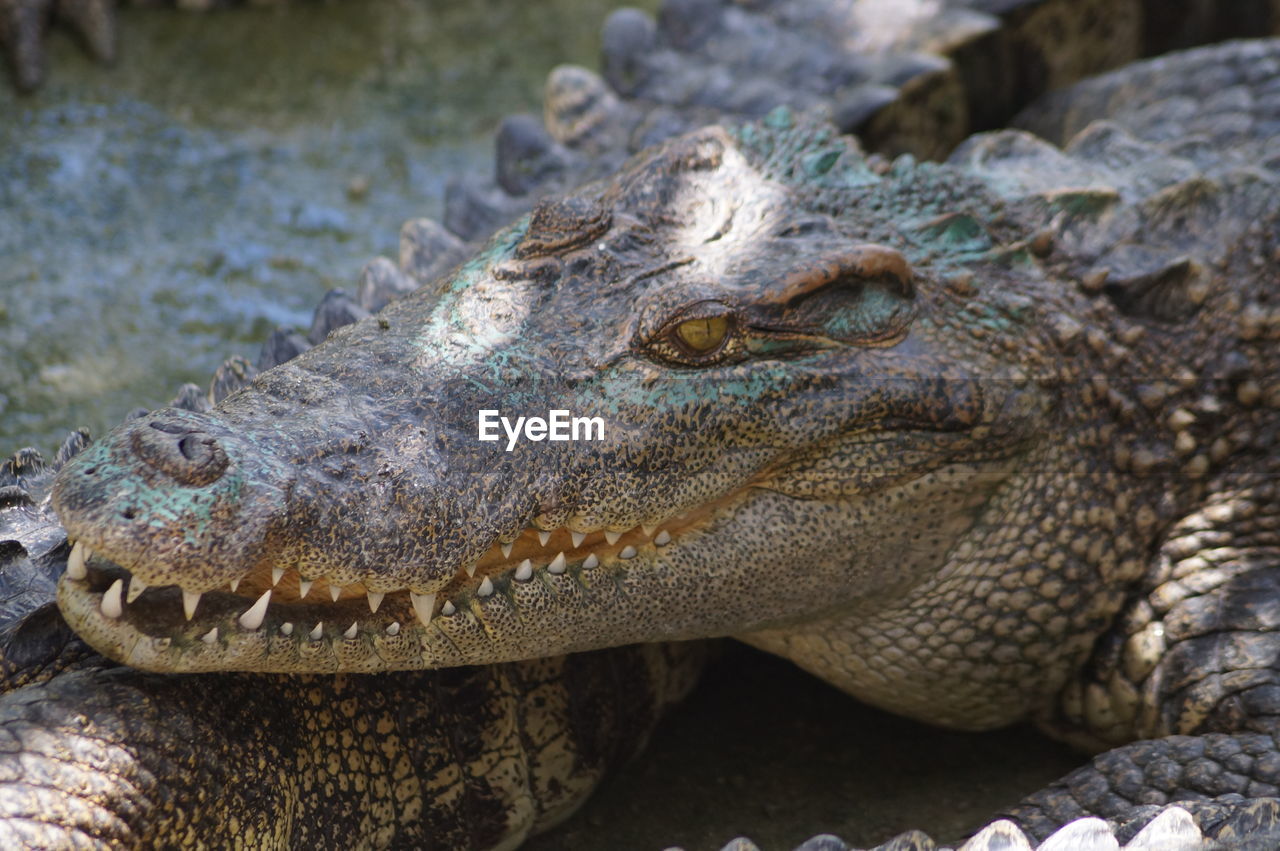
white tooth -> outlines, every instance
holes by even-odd
[[[635,546],[627,545],[620,551],[619,556],[620,559],[629,559],[634,557],[638,554]]]
[[[294,625],[290,622],[286,622],[281,625],[280,631],[283,635],[287,636],[291,636],[294,629]]]
[[[477,595],[481,597],[486,597],[492,594],[494,590],[493,584],[490,578],[486,575],[480,584],[477,590]]]
[[[354,639],[357,634],[358,622],[353,621],[349,628],[342,633],[345,639]]]
[[[244,629],[252,631],[260,627],[265,617],[272,591],[268,588],[251,607],[239,617],[239,623]]]
[[[622,533],[611,530],[605,530],[604,535],[606,540],[609,545],[615,545],[622,535]]]
[[[285,572],[284,568],[280,567],[272,567],[272,583],[273,587],[279,584]]]
[[[419,620],[423,626],[429,625],[433,615],[436,594],[419,594],[410,592],[411,602],[414,610]]]
[[[385,596],[385,592],[367,592],[367,598],[368,604],[372,613],[376,613]]]
[[[299,597],[304,598],[308,595],[314,583],[314,580],[304,580],[300,578],[299,585]]]
[[[451,616],[456,613],[456,608],[451,601],[446,601],[443,605],[441,611],[442,615],[447,616]]]
[[[539,530],[537,534],[539,541],[542,546],[546,546],[549,540],[551,535],[551,531],[545,531]]]
[[[566,568],[566,559],[564,553],[562,552],[556,556],[548,566],[549,573],[558,575],[564,573]]]
[[[397,636],[401,627],[399,622],[394,621],[386,627],[386,633],[390,636]]]
[[[184,589],[182,593],[184,614],[187,620],[191,620],[194,616],[198,604],[202,596],[200,592],[196,592],[188,591]]]
[[[500,543],[500,549],[504,558],[509,558],[512,551],[514,542]]]
[[[657,525],[644,525],[642,524],[640,528],[646,537],[652,537],[657,528]]]
[[[218,639],[218,627],[215,626],[207,633],[200,638],[205,644],[212,644]]]
[[[526,558],[520,564],[515,572],[514,577],[516,581],[524,582],[529,580],[532,576],[532,564],[531,560]]]
[[[86,554],[87,549],[81,542],[77,541],[73,546],[67,562],[66,574],[70,579],[79,581],[87,578],[86,559]]]
[[[672,540],[670,533],[666,530],[660,531],[654,539],[655,546],[664,546]]]
[[[104,595],[101,604],[101,611],[104,616],[114,619],[121,617],[123,609],[122,605],[123,579],[116,579]]]
[[[584,560],[582,565],[584,569],[591,569],[597,567],[599,564],[599,560],[596,554],[592,553]]]
[[[333,602],[337,602],[343,590],[343,586],[332,584],[329,587],[330,596]]]
[[[585,532],[571,531],[571,536],[572,544],[574,548],[580,547],[586,536]]]
[[[232,592],[237,592],[238,587],[242,580],[242,577],[238,577],[229,581],[229,587]]]
[[[323,634],[322,626],[324,622],[320,621],[315,626],[309,633],[309,638],[313,641],[319,641]]]
[[[132,603],[147,589],[147,585],[135,576],[131,576],[126,594],[126,602]]]
[[[465,570],[469,578],[473,578],[475,574],[477,567],[477,563],[473,562],[465,566]]]

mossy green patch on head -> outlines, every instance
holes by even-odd
[[[766,178],[792,185],[814,192],[826,189],[848,189],[875,184],[880,178],[868,166],[855,141],[848,137],[843,137],[830,125],[809,120],[783,119],[777,117],[763,122],[745,124],[729,129],[740,148]]]
[[[525,215],[509,227],[495,234],[481,251],[458,268],[445,291],[447,293],[456,293],[466,289],[481,279],[492,265],[500,260],[514,256],[514,248],[526,236],[531,216]]]
[[[805,159],[803,167],[804,174],[811,179],[820,177],[828,173],[838,160],[844,151],[838,150],[829,150],[812,154]]]
[[[1113,188],[1080,188],[1059,190],[1042,196],[1050,212],[1062,212],[1072,217],[1096,218],[1120,202],[1120,194]]]
[[[952,212],[927,220],[913,229],[912,233],[920,243],[926,244],[952,254],[977,254],[989,250],[992,244],[991,237],[982,221],[969,213],[961,212]]]

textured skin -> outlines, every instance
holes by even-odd
[[[978,203],[978,216],[966,211],[968,216],[979,220],[997,238],[995,248],[1011,248],[1008,252],[981,248],[990,254],[983,262],[995,262],[996,268],[980,265],[981,274],[969,279],[964,268],[944,279],[957,301],[977,297],[971,303],[989,306],[982,290],[990,281],[1005,282],[1011,278],[998,269],[1006,265],[1036,282],[1079,281],[1082,294],[1051,292],[1045,302],[1049,309],[1062,309],[1060,313],[1036,317],[1045,331],[1044,338],[1091,366],[1102,364],[1107,368],[1098,370],[1109,377],[1101,387],[1094,373],[1088,373],[1088,389],[1072,389],[1061,386],[1078,384],[1082,369],[1064,371],[1046,377],[1054,392],[1066,393],[1086,416],[1102,419],[1102,429],[1114,420],[1121,422],[1116,428],[1140,430],[1145,441],[1151,435],[1154,446],[1128,447],[1127,455],[1122,442],[1111,442],[1104,448],[1114,453],[1110,460],[1121,473],[1163,477],[1160,484],[1168,486],[1172,480],[1175,498],[1194,503],[1199,487],[1193,483],[1205,479],[1210,481],[1203,489],[1223,482],[1232,486],[1240,464],[1246,472],[1261,471],[1262,478],[1274,477],[1274,365],[1258,362],[1256,352],[1266,352],[1268,338],[1275,334],[1275,319],[1261,296],[1274,287],[1274,278],[1265,277],[1266,250],[1274,250],[1274,207],[1268,207],[1266,198],[1274,198],[1274,191],[1258,195],[1257,184],[1249,185],[1252,175],[1243,176],[1226,171],[1213,174],[1223,142],[1221,138],[1213,151],[1198,150],[1190,145],[1181,160],[1169,156],[1170,150],[1151,152],[1133,146],[1121,135],[1098,134],[1080,144],[1075,163],[1063,162],[1053,151],[1014,136],[973,144],[960,155],[961,161],[980,174],[985,169],[994,185],[986,187],[1005,203],[991,210]],[[1124,749],[1104,757],[1099,769],[1086,769],[1076,779],[1064,781],[1065,788],[1084,790],[1079,792],[1052,791],[1039,803],[1034,798],[1020,816],[1042,834],[1061,817],[1098,810],[1119,810],[1124,819],[1129,801],[1148,801],[1161,794],[1179,791],[1179,783],[1168,779],[1185,775],[1190,786],[1184,792],[1213,792],[1200,783],[1205,776],[1213,776],[1212,769],[1196,761],[1203,760],[1202,752],[1180,746],[1175,740],[1132,747],[1145,750],[1145,756]],[[1060,707],[1045,709],[1045,723],[1082,741],[1096,741],[1114,733],[1114,719],[1097,710],[1109,700],[1111,714],[1131,703],[1122,686],[1114,686],[1116,679],[1105,672],[1097,674],[1108,685],[1102,702],[1089,697],[1098,691],[1081,684],[1079,710],[1073,695],[1075,688],[1069,685]],[[1184,331],[1189,321],[1193,327],[1211,314],[1208,328],[1187,336],[1193,342],[1183,347],[1190,370],[1200,382],[1212,380],[1220,383],[1195,383],[1182,374],[1167,375],[1167,370],[1151,369],[1159,380],[1134,379],[1126,382],[1120,366],[1136,365],[1144,369],[1151,366],[1139,358],[1129,360],[1136,349],[1140,356],[1144,346],[1139,345],[1146,333],[1168,342],[1167,328],[1176,327]],[[1001,665],[978,664],[969,670],[988,678],[981,683],[988,695],[957,692],[959,707],[933,707],[953,715],[943,720],[968,724],[987,709],[983,704],[999,703],[1007,698],[1011,684],[1016,693],[1019,682],[1002,682],[999,668],[1009,660],[998,659],[999,641],[989,650]],[[981,241],[965,217],[946,219],[927,228],[926,241],[937,254],[918,263],[919,255],[911,256],[917,268],[946,268],[948,262],[969,252],[954,245],[971,239]],[[1108,527],[1106,517],[1092,518],[1087,513],[1078,521],[1064,500],[1079,498],[1068,490],[1053,507],[1058,522],[1068,521],[1061,528],[1072,528],[1073,537],[1056,539],[1058,549],[1049,552],[1072,552],[1077,559],[1090,562],[1089,546],[1075,543],[1083,537],[1080,530],[1102,530],[1095,538],[1114,535],[1115,517]],[[1247,759],[1206,739],[1205,746],[1214,748],[1213,757],[1229,767],[1229,775],[1256,775],[1255,780],[1264,784],[1269,758],[1267,741],[1271,737],[1235,739]],[[1196,285],[1204,270],[1184,263],[1169,263],[1168,248],[1197,251],[1196,260],[1214,271],[1211,282],[1221,288],[1224,269],[1235,273],[1243,283],[1238,293],[1239,304],[1232,304],[1229,290],[1225,302],[1215,298],[1221,292],[1212,288],[1202,298]],[[925,191],[902,190],[896,195],[891,190],[881,199],[873,191],[859,199],[858,211],[873,206],[875,201],[906,201],[908,210],[911,203],[919,203],[921,195],[931,200],[964,197],[960,190],[940,188],[951,174],[940,173],[924,183]],[[1184,226],[1152,227],[1161,223],[1160,214],[1187,209],[1190,197],[1198,203],[1206,199],[1210,209],[1227,210],[1229,215],[1203,216],[1204,207],[1197,206],[1201,214],[1194,222],[1211,222],[1213,224],[1188,241]],[[1179,504],[1157,503],[1155,524],[1166,526],[1177,522],[1189,522],[1186,528],[1197,536],[1196,540],[1221,545],[1222,539],[1207,540],[1196,525],[1223,521],[1221,510],[1197,518],[1197,511],[1187,511],[1185,521],[1178,521]],[[897,658],[877,659],[874,653],[871,658],[880,664],[898,665],[905,654],[907,665],[925,664],[924,680],[935,684],[946,683],[937,676],[929,676],[927,654],[912,650],[912,635],[892,636],[889,651],[901,650]],[[1175,406],[1185,400],[1188,414],[1202,417],[1221,414],[1227,408],[1223,433],[1214,432],[1214,440],[1208,442],[1195,432],[1197,423],[1175,415],[1179,408]],[[1244,639],[1259,635],[1259,623],[1235,613],[1230,606],[1218,624],[1218,632],[1239,633]],[[1232,712],[1217,713],[1233,731],[1242,715],[1250,723],[1268,724],[1265,711],[1259,721],[1248,714],[1259,703],[1256,698],[1247,703],[1225,699],[1221,704]],[[1064,185],[1062,177],[1103,179],[1117,189],[1118,200],[1106,191],[1053,193]],[[1125,632],[1125,646],[1141,631],[1141,639],[1133,654],[1140,662],[1152,658],[1149,629]],[[1201,664],[1206,660],[1205,647],[1190,647],[1182,664],[1187,671],[1215,670]],[[1241,642],[1217,642],[1206,655],[1219,654],[1226,664],[1236,663]],[[1207,168],[1212,177],[1207,182],[1191,185],[1196,193],[1188,195],[1184,185],[1192,172],[1181,171],[1189,161],[1196,168]],[[1224,786],[1253,795],[1267,792],[1265,785],[1250,787],[1248,781],[1237,782],[1232,776],[1225,781],[1219,777],[1217,789]],[[1133,780],[1134,772],[1126,767],[1142,760],[1162,767],[1149,780]],[[1155,234],[1141,246],[1142,250],[1121,254],[1098,249],[1105,244],[1107,250],[1116,244],[1136,243],[1138,234]],[[1023,573],[1010,583],[1013,594],[1025,587],[1019,581],[1029,583],[1042,597],[1050,597],[1040,576],[1040,582]],[[1009,330],[1000,325],[972,334],[978,341],[991,341],[992,349]],[[1063,206],[1048,212],[1071,213],[1087,221],[1075,221],[1071,215],[1064,215],[1058,221],[1037,221],[1035,217],[1046,212],[1042,208],[1057,202]],[[1216,348],[1224,340],[1238,340],[1244,350],[1245,367],[1241,369],[1240,358],[1229,357],[1237,352]],[[1260,572],[1274,567],[1274,553],[1262,552],[1257,559]],[[1270,669],[1265,665],[1248,673],[1265,678],[1257,697],[1266,698],[1265,679]],[[1145,571],[1158,588],[1167,584],[1166,580],[1157,580],[1161,569],[1158,564]],[[1259,61],[1268,61],[1256,55],[1246,55],[1238,67],[1256,67]],[[1030,624],[1051,632],[1050,621],[1039,622],[1027,607]],[[821,647],[809,654],[818,659],[812,666],[829,665]],[[1266,522],[1246,533],[1265,541]],[[1195,451],[1185,451],[1189,439],[1192,450],[1207,443],[1203,457],[1207,460],[1198,462]],[[1158,366],[1168,363],[1168,351],[1149,355]],[[1137,495],[1156,489],[1156,483],[1128,488]],[[912,175],[910,163],[904,167],[903,183],[908,186],[918,175]],[[996,620],[991,626],[992,638],[1007,638]],[[1013,557],[1015,570],[1019,566],[1017,550],[997,554],[1001,558]],[[1146,525],[1139,506],[1131,518],[1135,525]],[[1154,409],[1145,414],[1137,406],[1124,404],[1135,399],[1146,409],[1150,400]],[[1126,623],[1129,609],[1115,622],[1121,630],[1130,630]],[[1238,132],[1234,143],[1248,142],[1251,131]],[[1015,667],[1005,673],[1011,681],[1026,672]],[[1128,521],[1129,510],[1136,506],[1127,504],[1125,512],[1114,506],[1115,513]],[[1257,500],[1265,508],[1275,505],[1265,493]],[[1140,625],[1144,616],[1140,602],[1133,609]],[[1168,415],[1167,429],[1150,426]],[[936,298],[936,293],[925,296],[922,284],[916,289],[919,298]],[[1053,669],[1039,675],[1051,680],[1060,674]],[[1087,608],[1082,616],[1085,629],[1091,628]],[[1252,235],[1242,223],[1256,222],[1257,227]],[[1105,277],[1100,274],[1102,260],[1112,272]],[[1147,578],[1133,584],[1140,596]],[[1088,260],[1088,269],[1072,265],[1072,261]],[[1028,222],[1043,224],[1044,228],[1028,231]],[[919,700],[906,693],[905,697],[889,696],[910,702]],[[1229,813],[1241,813],[1240,807],[1226,804]],[[1039,530],[1041,536],[1049,536],[1054,525]],[[1007,600],[1015,609],[1028,601]],[[995,298],[1002,311],[1008,312],[1009,305]],[[759,638],[762,643],[777,637],[767,633]],[[1252,599],[1268,601],[1265,590]],[[1070,655],[1072,647],[1061,648],[1056,652]],[[926,648],[932,636],[919,636]],[[1169,387],[1148,387],[1168,380]],[[795,143],[800,150],[813,139]],[[1198,593],[1212,592],[1215,588],[1193,589]],[[1001,214],[1012,215],[1012,223],[1000,218]],[[1227,441],[1214,453],[1219,438]],[[1155,699],[1164,700],[1164,695],[1156,689]],[[839,206],[850,207],[847,195]],[[880,656],[896,655],[881,648]],[[1208,700],[1212,704],[1215,692],[1210,689]],[[836,666],[837,675],[850,675]],[[1119,345],[1130,347],[1127,351],[1112,348]],[[1217,691],[1232,697],[1240,693]],[[1223,375],[1216,374],[1219,365],[1223,366]],[[1141,326],[1142,335],[1130,326]],[[1060,594],[1051,598],[1062,604]],[[1185,591],[1185,575],[1179,581]],[[1026,305],[1014,304],[1015,308],[1026,309]],[[110,715],[110,708],[104,707],[104,715]],[[145,682],[163,682],[162,680],[144,679]],[[1261,207],[1250,207],[1249,203],[1260,203]],[[1238,500],[1226,498],[1233,506]],[[1237,676],[1229,686],[1242,680]],[[1133,720],[1121,718],[1122,725]],[[1265,261],[1254,266],[1260,256]],[[1068,435],[1078,433],[1064,428]],[[1178,74],[1176,67],[1167,73]],[[780,161],[789,151],[779,154]],[[1253,487],[1248,481],[1241,487]],[[1121,696],[1115,699],[1111,689]],[[1046,231],[1053,231],[1049,236],[1042,235]],[[993,594],[999,594],[999,589],[992,589]]]
[[[66,566],[66,541],[44,498],[51,473],[29,452],[0,469],[0,483],[12,499],[0,512],[0,598],[5,602],[0,638],[0,845],[6,848],[153,847],[416,847],[421,848],[508,847],[570,814],[606,771],[639,750],[662,711],[689,689],[706,653],[701,645],[650,645],[503,665],[376,677],[270,677],[237,674],[175,679],[116,667],[74,638],[52,604],[52,582]],[[73,436],[66,450],[84,445]]]
[[[138,421],[80,454],[60,477],[54,501],[71,535],[98,552],[85,581],[62,580],[61,606],[75,627],[100,649],[153,667],[357,667],[475,662],[663,637],[732,634],[790,658],[864,699],[937,723],[980,729],[1034,716],[1052,731],[1087,744],[1222,730],[1232,738],[1165,739],[1122,747],[1013,813],[1036,833],[1087,812],[1123,819],[1133,806],[1202,795],[1274,795],[1270,649],[1277,413],[1273,258],[1278,210],[1275,179],[1249,152],[1272,132],[1277,44],[1223,47],[1168,62],[1219,69],[1246,97],[1229,129],[1206,114],[1214,145],[1196,145],[1194,119],[1175,142],[1143,141],[1114,125],[1093,124],[1062,150],[1015,131],[972,139],[943,167],[902,161],[880,174],[848,141],[781,117],[737,131],[703,130],[641,157],[614,179],[539,208],[434,293],[414,293],[200,415],[174,411]],[[578,413],[620,416],[599,403],[633,405],[626,443],[542,453],[452,449],[448,466],[400,464],[388,503],[368,511],[380,463],[413,456],[399,441],[404,422],[465,447],[479,382],[512,382],[516,375],[568,373],[576,382],[507,386],[530,411],[563,400]],[[317,655],[279,627],[326,607],[298,608],[283,589],[261,629],[237,629],[233,618],[257,597],[278,511],[296,528],[349,528],[357,510],[377,516],[406,507],[466,532],[426,531],[420,543],[367,526],[357,551],[331,536],[288,551],[304,579],[387,591],[378,613],[361,616],[355,641],[326,632]],[[103,559],[127,564],[153,588],[176,579],[202,591],[242,577],[238,596],[222,592],[189,622],[156,613],[177,607],[175,592],[149,591],[120,618],[101,614],[97,601],[118,570]],[[324,446],[342,447],[346,480],[370,482],[332,495],[311,485],[315,438],[291,425],[291,465],[279,458],[258,411],[305,404]],[[570,551],[570,571],[555,575],[523,527],[592,529],[592,522],[624,528],[651,521],[673,530],[665,547],[638,536]],[[734,335],[708,366],[672,348],[671,327],[711,300],[732,308]],[[158,508],[187,505],[193,488],[214,500],[204,528],[169,519],[196,535],[191,558],[148,554]],[[413,622],[399,582],[454,604],[426,626]],[[656,452],[673,444],[681,459],[709,440],[718,460],[668,475]],[[1192,642],[1152,652],[1142,618],[1167,613],[1161,638]],[[516,561],[533,551],[539,567],[531,596],[513,576]],[[1177,575],[1173,553],[1226,563]],[[760,598],[760,564],[788,581]],[[519,538],[515,556],[484,555],[497,540]],[[745,395],[730,420],[721,420],[724,392]],[[621,362],[640,380],[598,383]],[[615,323],[640,304],[629,342]],[[1171,673],[1211,674],[1192,692]],[[717,580],[689,572],[716,554]],[[405,410],[377,388],[408,388]],[[1185,604],[1188,575],[1208,606]],[[931,529],[908,547],[894,529]],[[631,393],[659,386],[643,411]],[[771,378],[760,387],[741,380],[761,369]],[[593,459],[590,479],[575,479],[582,459]],[[423,547],[396,565],[390,556],[408,546]],[[535,299],[539,311],[496,311]],[[339,626],[360,601],[337,604]],[[394,618],[398,642],[377,638]],[[234,504],[219,495],[237,474]],[[680,507],[711,506],[682,521]],[[779,507],[803,499],[805,515]]]

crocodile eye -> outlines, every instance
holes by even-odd
[[[719,364],[740,354],[740,324],[732,308],[726,304],[712,299],[688,306],[640,343],[650,356],[675,365],[697,367]]]
[[[674,330],[674,334],[681,344],[694,354],[705,355],[717,349],[723,344],[729,333],[729,322],[728,315],[720,315],[690,319],[678,324]]]

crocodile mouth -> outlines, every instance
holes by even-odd
[[[505,598],[519,614],[531,590],[545,585],[557,598],[617,584],[618,576],[659,560],[660,552],[743,496],[740,491],[658,525],[588,531],[526,528],[508,541],[497,542],[433,593],[419,593],[408,587],[373,590],[378,578],[340,586],[323,576],[305,577],[288,566],[262,567],[229,581],[223,589],[197,592],[176,585],[150,586],[123,566],[96,552],[88,535],[74,541],[58,591],[59,606],[72,628],[103,654],[129,665],[151,670],[379,671],[468,664],[472,659],[450,656],[452,621],[467,618],[484,622],[492,618],[491,606]]]

